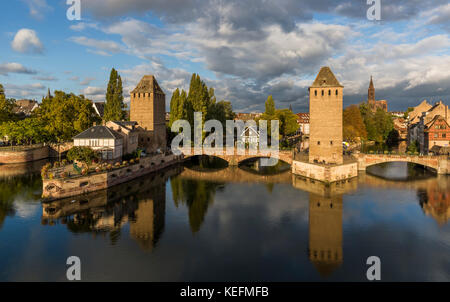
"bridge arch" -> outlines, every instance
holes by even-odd
[[[429,156],[409,155],[405,155],[373,154],[357,154],[358,164],[358,170],[364,170],[368,167],[384,163],[395,162],[407,162],[416,164],[421,165],[425,167],[431,168],[437,171],[437,173],[442,173],[440,167],[442,158],[435,156]]]

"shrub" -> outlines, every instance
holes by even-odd
[[[54,177],[55,176],[51,173],[49,173],[48,177],[49,179],[53,179]]]
[[[88,174],[88,170],[89,169],[85,168],[83,169],[82,170],[82,175],[87,175]]]
[[[111,164],[108,164],[106,167],[107,170],[112,170],[112,168],[113,168]]]
[[[71,161],[79,161],[88,164],[92,162],[97,159],[98,159],[98,155],[95,151],[88,147],[81,147],[77,146],[72,148],[68,151],[67,158]]]
[[[66,159],[63,159],[61,163],[62,166],[66,166],[68,162]]]
[[[120,162],[116,162],[115,165],[116,167],[120,167]]]
[[[101,167],[99,166],[98,165],[95,169],[95,170],[98,174],[101,170]]]
[[[134,164],[135,162],[134,158],[133,160],[132,158],[130,161],[130,164]]]
[[[127,161],[123,161],[122,163],[124,166],[128,164],[128,162]]]
[[[60,163],[58,162],[54,162],[53,167],[54,168],[58,168],[60,165]]]
[[[68,175],[67,172],[62,172],[61,175],[62,178],[67,178]]]

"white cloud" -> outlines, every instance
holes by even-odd
[[[35,18],[38,19],[43,19],[45,13],[53,10],[53,8],[47,4],[46,0],[23,0],[28,6],[29,7],[30,15]]]
[[[24,53],[37,53],[39,54],[43,52],[44,48],[35,31],[31,29],[22,28],[18,31],[15,36],[11,44],[13,50],[17,52]]]
[[[101,101],[105,99],[106,91],[106,89],[102,87],[98,87],[88,86],[81,91],[81,94],[85,95],[88,98],[93,100],[94,101]]]
[[[22,85],[12,84],[7,83],[3,86],[5,86],[5,90],[7,93],[9,97],[16,98],[39,98],[40,96],[44,96],[46,87],[40,83],[24,84]]]
[[[23,66],[22,64],[13,62],[8,62],[10,63],[6,63],[0,64],[0,75],[7,75],[10,73],[30,74],[36,74],[36,71],[30,69]]]
[[[69,40],[78,44],[89,47],[97,51],[101,52],[105,54],[114,53],[114,54],[119,53],[122,51],[122,47],[117,43],[113,41],[107,40],[100,40],[89,38],[83,36],[79,36],[77,37],[71,37]]]

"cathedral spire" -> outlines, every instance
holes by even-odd
[[[375,90],[373,82],[373,79],[371,75],[370,82],[370,83],[368,91],[368,102],[374,102],[375,100]]]

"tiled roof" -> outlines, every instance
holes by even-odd
[[[74,139],[119,139],[122,137],[117,132],[105,126],[94,126],[82,132],[74,137]]]
[[[154,76],[152,75],[145,75],[138,84],[135,89],[130,92],[133,93],[142,93],[149,92],[147,93],[153,92],[165,94],[159,86]]]
[[[311,87],[343,87],[336,78],[335,76],[329,67],[322,67],[319,72],[314,82]]]
[[[299,113],[295,114],[298,116],[298,121],[301,123],[309,123],[310,121],[310,117],[309,113]]]

